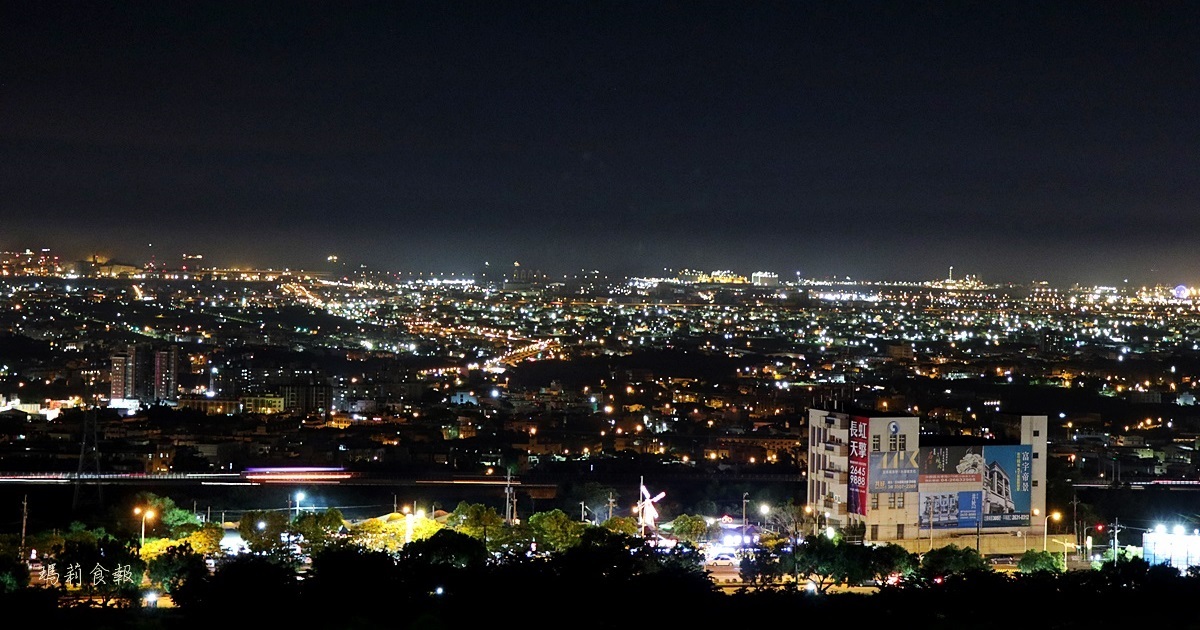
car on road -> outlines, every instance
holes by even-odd
[[[733,554],[725,553],[721,553],[715,555],[708,560],[708,565],[721,566],[732,566],[737,564],[737,559]]]

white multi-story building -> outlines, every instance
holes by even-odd
[[[839,411],[809,409],[808,500],[814,528],[829,526],[860,533],[866,543],[895,543],[915,552],[949,544],[975,548],[982,554],[1011,554],[1034,548],[1028,537],[1044,538],[1044,529],[1049,522],[1045,505],[1047,416],[1012,416],[1007,424],[981,437],[921,435],[919,417],[883,415],[872,411]]]
[[[779,279],[777,274],[773,272],[758,271],[751,274],[751,281],[754,286],[765,287],[772,287],[779,286]]]

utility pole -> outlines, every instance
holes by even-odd
[[[748,499],[748,492],[744,492],[742,499],[742,533],[740,546],[744,548],[746,540],[746,529],[747,525],[746,516],[746,507]]]
[[[608,519],[612,519],[612,514],[615,503],[615,499],[611,491],[610,491],[608,499]]]
[[[929,551],[933,551],[934,525],[934,505],[933,496],[928,497],[929,511]]]
[[[28,511],[27,506],[27,495],[24,495],[22,503],[22,515],[21,538],[19,552],[19,556],[23,562],[26,560],[25,555],[26,533],[27,515]]]
[[[505,502],[505,523],[511,525],[515,516],[515,502],[511,482],[511,470],[506,468]]]
[[[981,488],[980,499],[977,511],[976,544],[976,551],[982,556],[981,541],[981,530],[983,518],[985,510],[987,492],[986,483],[986,472],[981,470]]]
[[[981,543],[981,535],[982,513],[982,508],[977,517],[976,542],[976,551],[982,556]]]
[[[1073,492],[1073,497],[1070,502],[1073,509],[1073,524],[1077,559],[1079,555],[1079,550],[1082,546],[1082,540],[1080,536],[1080,530],[1078,518],[1078,505],[1080,502],[1077,497],[1077,493]]]

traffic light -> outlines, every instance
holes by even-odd
[[[1105,524],[1096,524],[1095,529],[1098,533],[1103,531],[1105,526],[1103,525]]]

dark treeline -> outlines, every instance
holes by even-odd
[[[786,584],[748,586],[728,594],[712,583],[691,549],[654,550],[627,536],[594,527],[577,546],[559,553],[494,561],[478,539],[447,530],[405,546],[397,555],[335,545],[316,555],[301,580],[293,567],[258,554],[226,558],[211,573],[195,554],[179,553],[172,608],[142,609],[136,590],[111,600],[105,609],[77,597],[64,605],[63,592],[52,588],[26,588],[6,592],[0,599],[3,611],[43,624],[90,628],[210,628],[219,624],[338,629],[513,627],[547,622],[585,629],[627,628],[639,624],[712,627],[774,623],[916,628],[925,630],[1006,629],[1018,624],[1051,629],[1113,628],[1153,621],[1175,628],[1200,628],[1188,605],[1200,591],[1200,576],[1133,558],[1118,560],[1089,571],[1006,573],[975,569],[947,575],[918,571],[893,585],[885,584],[875,593],[811,593]]]

